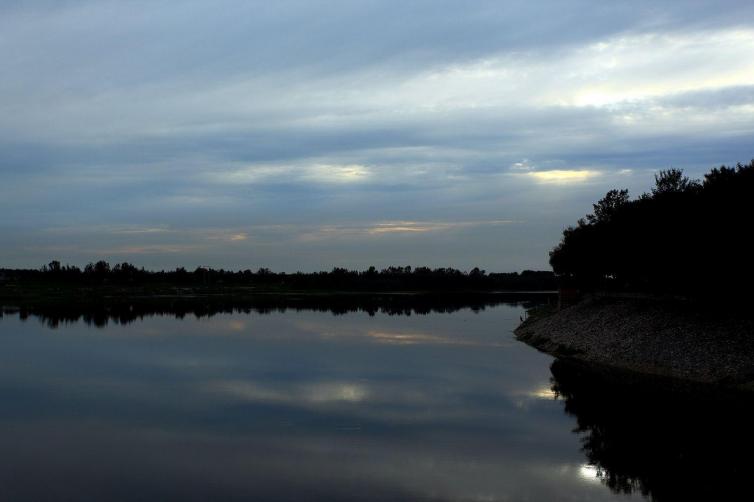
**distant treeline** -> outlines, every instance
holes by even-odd
[[[627,190],[611,190],[593,206],[594,212],[579,220],[576,226],[567,228],[559,244],[550,254],[550,263],[562,282],[584,289],[611,289],[682,295],[706,298],[728,298],[751,295],[754,266],[751,241],[752,237],[754,208],[754,161],[746,165],[715,168],[705,174],[703,180],[691,180],[678,169],[664,170],[655,175],[655,187],[632,201]]]
[[[329,290],[352,291],[425,291],[448,290],[486,290],[539,291],[556,289],[554,272],[526,270],[520,273],[491,273],[475,268],[467,272],[451,268],[405,267],[389,267],[379,271],[374,267],[361,271],[335,268],[328,272],[301,273],[277,273],[264,268],[253,271],[249,269],[237,271],[199,267],[191,271],[181,267],[170,271],[149,271],[127,263],[120,263],[112,266],[106,261],[91,262],[83,269],[53,261],[37,270],[22,270],[0,269],[0,285],[13,282],[20,285],[51,284],[86,286],[138,286],[161,285],[186,286],[245,286],[271,290]]]

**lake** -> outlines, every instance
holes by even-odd
[[[734,399],[730,407],[626,386],[622,389],[517,342],[512,333],[529,303],[511,301],[440,309],[335,309],[218,309],[193,313],[189,310],[88,315],[39,314],[7,310],[0,319],[0,500],[18,501],[193,500],[429,500],[433,501],[572,500],[680,499],[696,492],[728,495],[742,486],[751,468],[750,409]]]

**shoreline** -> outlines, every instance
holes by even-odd
[[[754,320],[728,312],[705,310],[689,302],[641,298],[592,297],[560,310],[533,309],[530,315],[514,332],[517,339],[556,358],[571,361],[620,380],[651,379],[663,386],[675,388],[700,387],[754,391]]]

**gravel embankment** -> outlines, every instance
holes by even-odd
[[[521,340],[554,356],[650,375],[669,377],[694,382],[719,384],[754,390],[754,320],[718,312],[713,314],[684,303],[641,299],[598,298],[585,300],[578,304],[544,316],[532,316],[516,329],[516,336]]]

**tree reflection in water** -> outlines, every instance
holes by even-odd
[[[749,477],[754,467],[754,435],[752,431],[754,404],[751,396],[704,389],[681,389],[636,380],[619,382],[617,378],[605,375],[565,361],[556,360],[551,365],[552,389],[565,403],[565,412],[577,418],[577,428],[573,431],[582,437],[582,450],[604,484],[617,493],[640,493],[656,501],[681,500],[743,500],[750,487]]]
[[[21,319],[36,317],[53,329],[63,324],[81,321],[93,326],[104,327],[111,323],[124,325],[150,316],[173,316],[177,318],[192,316],[197,318],[210,317],[220,314],[243,313],[267,314],[289,310],[331,312],[334,316],[355,312],[364,312],[371,316],[380,313],[390,315],[423,315],[433,313],[449,313],[468,308],[475,312],[503,304],[520,304],[526,308],[553,300],[552,295],[539,293],[481,293],[467,292],[462,294],[311,294],[260,295],[246,298],[227,296],[103,298],[98,301],[72,301],[23,304],[15,307],[1,307],[0,313],[18,313]]]

